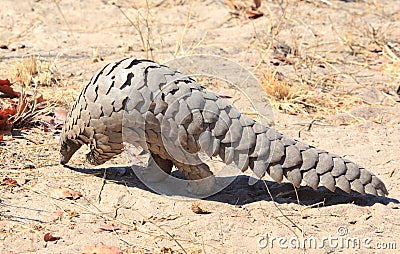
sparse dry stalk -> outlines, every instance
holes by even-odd
[[[16,63],[12,66],[10,72],[14,74],[15,84],[21,93],[16,108],[17,114],[10,116],[10,121],[15,127],[20,128],[28,124],[32,119],[34,117],[39,114],[49,112],[54,104],[54,100],[45,101],[40,91],[44,87],[54,86],[58,84],[60,74],[58,72],[54,64],[47,61],[43,58],[35,56],[29,56]]]
[[[139,9],[135,7],[137,14],[135,22],[133,21],[121,7],[121,6],[115,3],[114,4],[133,27],[138,32],[141,43],[147,59],[152,59],[154,60],[152,41],[151,29],[149,20],[150,18],[150,9],[148,1],[146,0],[146,6],[145,10],[146,10],[145,16],[143,16]],[[143,21],[144,25],[146,31],[144,32],[142,29],[142,23]]]

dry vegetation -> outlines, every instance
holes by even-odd
[[[398,199],[400,195],[399,154],[400,37],[399,8],[394,1],[349,1],[327,0],[287,1],[191,1],[174,0],[146,1],[105,1],[97,0],[79,1],[59,0],[20,1],[4,0],[0,20],[0,61],[1,79],[11,79],[13,88],[23,94],[13,99],[16,112],[9,120],[16,127],[13,134],[0,143],[0,252],[23,253],[100,253],[190,253],[266,253],[256,244],[259,237],[265,235],[303,238],[307,236],[323,237],[336,234],[337,226],[347,226],[350,236],[366,236],[378,241],[398,242],[400,230]],[[291,185],[259,182],[254,186],[248,186],[246,177],[236,179],[233,185],[215,196],[200,202],[191,199],[165,197],[149,190],[124,166],[128,163],[125,157],[119,157],[98,169],[84,163],[83,151],[72,160],[73,168],[59,166],[58,147],[59,121],[65,118],[65,113],[93,73],[110,61],[130,56],[151,59],[161,62],[192,54],[213,54],[236,61],[250,70],[259,79],[261,87],[275,109],[278,129],[292,135],[301,131],[305,141],[356,160],[376,173],[389,186],[390,198],[349,197],[320,190],[316,192],[304,188],[294,192]],[[233,86],[206,79],[207,87],[229,98],[242,110],[247,110],[252,102]],[[303,253],[314,253],[344,251],[328,247],[321,249],[296,250]],[[0,110],[9,109],[11,101],[1,98]],[[283,251],[275,247],[270,253]],[[287,254],[294,250],[282,250]]]
[[[269,24],[277,24],[268,28],[272,32],[265,37],[255,38],[253,45],[260,53],[262,57],[257,67],[257,73],[260,78],[262,86],[266,91],[275,109],[290,114],[300,115],[304,117],[321,119],[333,114],[347,113],[353,108],[375,103],[350,91],[348,83],[361,85],[357,75],[367,70],[377,71],[388,74],[390,81],[387,85],[392,96],[398,81],[400,46],[396,38],[396,28],[386,24],[376,28],[371,24],[359,23],[356,16],[349,16],[351,26],[344,26],[345,31],[338,31],[337,25],[329,15],[325,20],[331,24],[328,31],[318,31],[298,19],[295,12],[300,3],[287,2],[280,2],[281,16],[275,17],[269,7],[270,20]],[[304,24],[307,33],[311,32],[312,44],[307,42],[304,35],[293,34],[299,22]],[[328,1],[310,1],[317,6],[327,5],[337,10],[336,4]],[[291,28],[290,35],[291,40],[286,38],[283,43],[280,35],[282,30]],[[281,70],[287,70],[286,66],[293,66],[292,75],[285,76]],[[351,71],[343,70],[341,64],[347,64]],[[380,8],[380,4],[373,2],[370,7]],[[263,63],[270,63],[272,67],[263,67]],[[334,37],[328,36],[329,32],[333,33]],[[315,15],[314,20],[320,17]]]

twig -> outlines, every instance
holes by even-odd
[[[137,20],[137,24],[134,23],[127,15],[122,9],[120,5],[118,5],[115,3],[113,3],[123,15],[136,30],[139,34],[139,35],[141,42],[141,43],[146,54],[146,58],[148,58],[148,51],[147,44],[146,44],[144,39],[143,34],[140,27],[139,20]]]
[[[69,31],[73,38],[76,43],[78,43],[78,41],[75,36],[74,33],[73,33],[69,23],[68,23],[66,18],[61,9],[59,5],[59,1],[55,0],[54,1],[54,2],[56,5],[58,10],[67,26]]]
[[[396,62],[400,61],[400,58],[387,46],[389,45],[384,45],[384,48],[388,56],[388,58],[394,62]]]
[[[303,232],[303,230],[298,227],[287,215],[285,215],[276,203],[276,202],[273,197],[268,186],[264,180],[263,182],[267,189],[268,193],[270,196],[272,200],[274,205],[276,208],[281,214],[284,218],[285,218],[295,227],[301,232]],[[285,224],[283,223],[285,226],[297,236],[296,232],[294,231],[289,227]]]
[[[105,168],[104,171],[103,175],[102,182],[97,198],[99,205],[101,201],[101,194],[104,188],[106,182],[107,168]]]
[[[174,57],[175,57],[179,54],[178,53],[180,49],[183,53],[184,55],[185,51],[183,47],[183,43],[185,35],[190,23],[191,13],[192,12],[193,0],[190,0],[189,5],[189,10],[187,16],[185,25],[180,38],[178,42],[177,43],[176,48],[174,53]]]
[[[317,121],[318,117],[317,116],[313,116],[315,117],[311,120],[311,122],[302,126],[298,131],[298,138],[301,138],[301,132],[306,129],[308,130],[306,131],[310,131],[315,121]]]

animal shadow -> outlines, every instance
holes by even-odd
[[[386,205],[392,202],[398,204],[399,200],[393,198],[380,196],[378,197],[371,195],[362,195],[353,191],[349,194],[339,189],[337,189],[334,193],[323,187],[320,187],[316,190],[306,186],[301,187],[295,191],[294,186],[290,183],[278,183],[266,180],[258,180],[252,185],[249,184],[250,176],[245,175],[217,177],[217,181],[220,180],[231,183],[218,192],[203,199],[236,205],[243,205],[260,201],[274,201],[281,204],[295,203],[305,206],[318,207],[352,203],[361,206],[371,206],[376,203],[380,203]],[[70,169],[82,173],[95,175],[99,177],[104,175],[106,169],[106,179],[118,184],[123,184],[128,186],[142,189],[154,193],[158,193],[141,181],[132,169],[134,166],[111,167],[105,168],[77,168],[70,166],[64,166]],[[173,171],[171,175],[177,178],[184,178],[179,171]],[[193,195],[182,195],[185,197],[193,197]]]

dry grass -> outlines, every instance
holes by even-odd
[[[55,85],[58,83],[60,75],[55,66],[55,64],[47,61],[43,58],[35,56],[29,56],[16,63],[12,68],[11,72],[15,78],[17,83],[24,87],[41,86],[50,86]]]
[[[297,97],[299,93],[299,90],[290,85],[286,81],[281,78],[279,74],[275,71],[268,71],[263,74],[262,81],[262,86],[271,98],[277,101],[287,101],[293,99]]]
[[[262,73],[261,80],[261,85],[268,95],[272,105],[277,110],[279,110],[289,114],[318,117],[328,114],[334,114],[342,111],[346,111],[357,105],[363,104],[363,100],[357,97],[342,91],[339,91],[338,86],[333,88],[329,91],[324,91],[315,84],[292,84],[285,80],[282,75],[275,71],[269,70]]]
[[[153,48],[152,44],[153,40],[151,29],[151,23],[150,6],[148,1],[146,0],[144,6],[137,6],[134,2],[132,6],[132,4],[128,4],[129,9],[132,8],[136,11],[136,15],[135,20],[131,19],[130,15],[126,12],[122,6],[115,3],[113,3],[119,10],[123,16],[131,25],[135,29],[139,36],[143,52],[145,53],[146,59],[150,59],[154,60]]]
[[[384,55],[388,60],[389,58],[390,63],[388,63],[384,66],[383,71],[392,76],[395,78],[400,78],[400,46],[385,45],[383,48]]]
[[[399,54],[400,50],[396,43],[390,38],[391,30],[385,27],[374,27],[368,24],[360,25],[357,16],[351,16],[351,26],[339,28],[340,24],[329,19],[331,32],[321,35],[318,31],[310,28],[309,24],[297,18],[298,12],[297,4],[286,1],[280,5],[279,11],[273,11],[266,7],[271,27],[267,28],[270,33],[264,34],[255,31],[254,39],[249,46],[259,52],[260,58],[256,70],[262,86],[267,93],[274,108],[285,113],[309,117],[318,118],[339,113],[346,113],[353,108],[368,103],[359,96],[352,95],[347,88],[354,85],[361,86],[365,81],[363,71],[367,69],[374,71],[380,70],[394,80],[398,78],[400,74]],[[286,53],[280,50],[280,45],[285,45],[289,49]],[[341,68],[343,64],[347,64],[346,68]],[[374,44],[380,51],[374,49]],[[335,33],[337,36],[328,36]],[[304,36],[298,36],[300,32]],[[285,73],[285,78],[281,73]]]
[[[395,62],[391,64],[387,64],[384,68],[384,72],[385,72],[397,78],[400,78],[400,61],[396,61],[398,62]]]
[[[21,92],[21,95],[18,99],[17,106],[16,104],[17,113],[9,118],[14,127],[19,128],[29,125],[32,119],[36,116],[42,114],[46,114],[51,111],[58,101],[57,97],[55,97],[53,88],[57,86],[60,79],[60,75],[56,68],[54,63],[50,63],[43,58],[35,56],[29,56],[17,62],[9,68],[11,73],[15,88]]]

